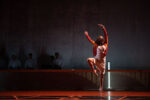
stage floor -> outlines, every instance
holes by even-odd
[[[150,100],[150,72],[140,71],[136,71],[118,72],[120,71],[114,72],[110,72],[110,78],[108,73],[106,73],[104,81],[104,91],[100,91],[96,90],[98,89],[97,83],[99,82],[97,78],[93,75],[93,73],[88,70],[88,71],[83,70],[85,71],[80,70],[76,71],[69,70],[65,71],[53,70],[44,70],[42,73],[41,70],[31,70],[31,72],[27,70],[23,70],[23,72],[13,70],[9,70],[13,72],[5,71],[1,71],[0,74],[0,100]]]
[[[2,91],[4,92],[0,92],[0,99],[3,100],[150,100],[150,92],[148,91]]]

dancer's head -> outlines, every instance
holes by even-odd
[[[100,35],[101,36],[98,36],[95,42],[97,45],[104,45],[105,39],[104,41],[104,37]]]

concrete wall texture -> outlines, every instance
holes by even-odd
[[[92,57],[92,45],[88,41],[84,35],[84,31],[87,30],[89,31],[89,35],[95,40],[98,35],[104,33],[98,28],[97,24],[101,23],[105,25],[108,32],[109,40],[109,46],[108,50],[107,61],[110,61],[113,69],[120,69],[137,68],[141,69],[150,67],[149,57],[150,55],[149,39],[150,33],[149,25],[150,19],[149,8],[150,8],[147,2],[143,0],[79,0],[81,1],[75,0],[1,0],[0,3],[0,48],[5,50],[5,55],[8,57],[13,54],[15,54],[18,56],[23,56],[30,52],[33,53],[34,57],[38,58],[41,54],[52,55],[56,52],[60,53],[63,59],[64,63],[64,69],[76,68],[77,69],[85,69],[89,67],[86,61],[87,57]]]

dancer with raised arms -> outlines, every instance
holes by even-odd
[[[91,58],[88,58],[87,60],[89,65],[96,76],[100,76],[100,86],[99,90],[102,91],[103,89],[103,77],[105,73],[106,58],[108,43],[108,38],[106,29],[104,25],[100,24],[97,25],[104,31],[104,37],[101,35],[98,36],[96,40],[97,41],[92,40],[88,34],[88,31],[85,31],[85,34],[88,40],[92,43],[93,47],[93,56],[95,57]],[[96,66],[96,69],[93,67]],[[97,73],[100,72],[100,74]]]

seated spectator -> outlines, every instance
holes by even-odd
[[[21,64],[20,59],[19,61],[15,55],[12,55],[8,65],[9,70],[10,69],[20,69],[21,68]]]
[[[28,56],[28,58],[25,62],[25,68],[28,69],[32,69],[36,68],[36,62],[37,61],[33,60],[32,53],[29,53]]]
[[[55,69],[61,69],[63,65],[63,62],[61,58],[60,57],[59,53],[57,51],[55,54],[55,60],[54,61],[55,65]]]

